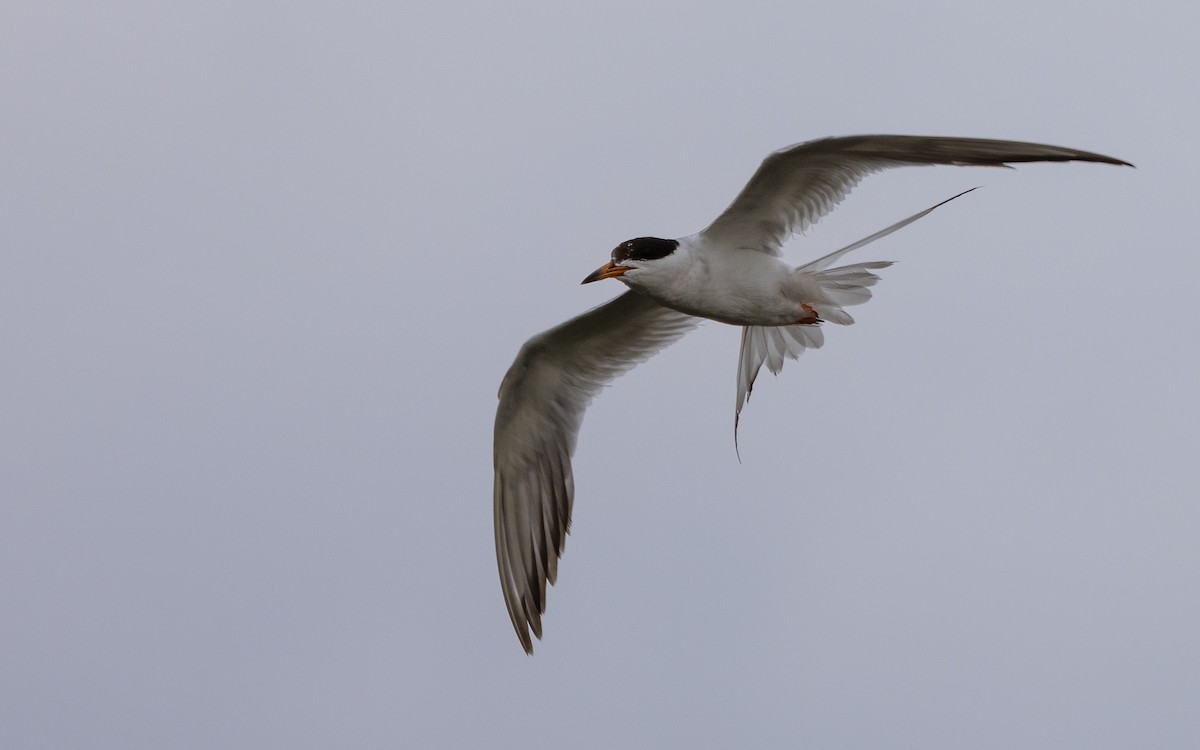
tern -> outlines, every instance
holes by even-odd
[[[541,640],[547,583],[554,584],[570,523],[574,492],[571,460],[586,406],[605,385],[682,337],[703,318],[742,327],[734,427],[763,363],[778,374],[785,360],[824,343],[822,322],[849,326],[854,320],[843,308],[868,301],[877,271],[891,262],[865,262],[833,267],[844,255],[910,224],[948,201],[937,204],[835,252],[796,268],[780,258],[783,244],[830,212],[862,178],[872,173],[900,166],[941,165],[1006,167],[1014,163],[1081,161],[1133,166],[1120,159],[1081,150],[1033,143],[973,138],[867,135],[827,138],[797,144],[769,154],[732,203],[703,232],[677,239],[640,237],[618,244],[605,264],[584,279],[583,284],[615,277],[629,287],[621,296],[527,340],[500,385],[494,436],[494,533],[499,575],[508,612],[524,651],[532,653],[531,633]]]

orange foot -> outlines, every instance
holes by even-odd
[[[801,303],[801,307],[807,315],[796,322],[796,324],[805,325],[811,325],[823,322],[819,317],[813,307],[806,303]]]

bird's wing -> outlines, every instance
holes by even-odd
[[[889,168],[913,165],[1005,166],[1022,162],[1088,161],[1133,166],[1121,160],[1100,154],[1049,145],[999,140],[919,136],[865,135],[816,140],[781,149],[768,156],[735,200],[701,235],[709,246],[747,248],[778,256],[785,240],[809,227],[834,208],[864,176]]]
[[[500,386],[494,438],[494,526],[499,577],[510,617],[525,652],[533,652],[530,631],[540,639],[547,583],[553,584],[571,517],[573,482],[570,462],[586,406],[604,385],[675,341],[697,324],[700,319],[664,307],[639,292],[629,291],[611,301],[530,339],[524,344]]]

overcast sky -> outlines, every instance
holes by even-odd
[[[17,2],[0,9],[0,740],[5,749],[620,747],[1194,748],[1200,745],[1200,428],[1196,241],[1198,13],[1189,3],[793,3],[701,5],[516,3]],[[857,260],[895,260],[853,327],[828,330],[826,347],[761,380],[741,420],[741,465],[732,444],[738,330],[711,322],[604,391],[589,410],[576,454],[575,521],[534,657],[523,654],[504,611],[493,552],[491,440],[497,385],[524,339],[623,291],[618,281],[579,286],[618,242],[640,235],[679,236],[701,229],[730,201],[768,151],[810,138],[872,132],[1012,138],[1089,149],[1135,162],[1137,169],[1085,164],[899,170],[867,179],[829,218],[785,250],[798,265],[972,186],[983,188],[857,254]]]

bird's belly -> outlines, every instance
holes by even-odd
[[[795,324],[809,315],[798,301],[789,297],[775,280],[749,279],[725,276],[717,284],[708,279],[693,279],[691,283],[663,290],[658,294],[652,294],[661,304],[692,315],[735,325],[774,326]]]

